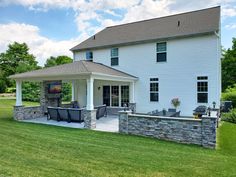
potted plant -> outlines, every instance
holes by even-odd
[[[180,101],[178,98],[173,98],[171,101],[171,103],[174,107],[176,110],[178,106],[179,107],[181,102]]]

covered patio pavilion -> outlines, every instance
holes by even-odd
[[[121,95],[121,89],[117,89],[119,98],[116,99],[117,103],[116,106],[109,105],[108,113],[113,114],[124,108],[122,108],[126,102],[130,109],[135,110],[135,83],[138,79],[137,77],[102,64],[89,61],[81,60],[83,61],[76,61],[72,63],[37,70],[13,75],[9,78],[16,80],[16,103],[14,109],[14,119],[17,120],[36,119],[44,116],[47,111],[47,106],[63,106],[61,102],[61,95],[60,93],[52,95],[48,94],[48,84],[55,81],[60,83],[64,82],[68,82],[72,83],[72,97],[71,99],[72,103],[76,101],[78,102],[80,107],[85,107],[84,116],[84,127],[92,129],[96,128],[96,111],[93,106],[100,105],[104,104],[104,100],[103,96],[102,87],[105,85],[117,85],[121,88],[122,86],[126,86],[126,90],[128,87],[128,98],[124,99],[120,99]],[[37,82],[41,82],[40,106],[31,107],[27,107],[23,106],[22,101],[22,83],[23,81]]]

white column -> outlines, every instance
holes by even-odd
[[[88,80],[87,78],[87,110],[92,110],[94,109],[93,98],[93,94],[94,90],[93,92],[93,86],[94,80],[91,76]]]
[[[22,106],[22,81],[17,80],[16,83],[16,106]]]
[[[73,79],[72,84],[72,96],[71,101],[75,101],[75,90],[76,84],[75,86],[75,81]]]
[[[131,82],[130,85],[130,103],[135,103],[135,82]]]

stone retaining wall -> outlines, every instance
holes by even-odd
[[[15,120],[23,120],[39,118],[44,116],[44,112],[42,106],[34,106],[30,107],[20,106],[14,106],[14,112],[13,116]]]
[[[217,118],[206,117],[202,119],[180,118],[174,118],[162,117],[143,115],[131,114],[131,111],[121,111],[119,115],[119,132],[124,133],[145,136],[152,137],[160,139],[173,141],[188,144],[194,144],[209,148],[215,148],[216,142],[216,134]]]

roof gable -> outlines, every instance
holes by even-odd
[[[219,30],[220,20],[220,6],[212,8],[206,9],[190,12],[174,15],[142,21],[120,25],[108,27],[89,38],[71,49],[73,51],[80,50],[84,50],[118,45],[130,43],[136,43],[141,41],[145,41],[168,38],[177,37],[207,33],[213,32]]]

